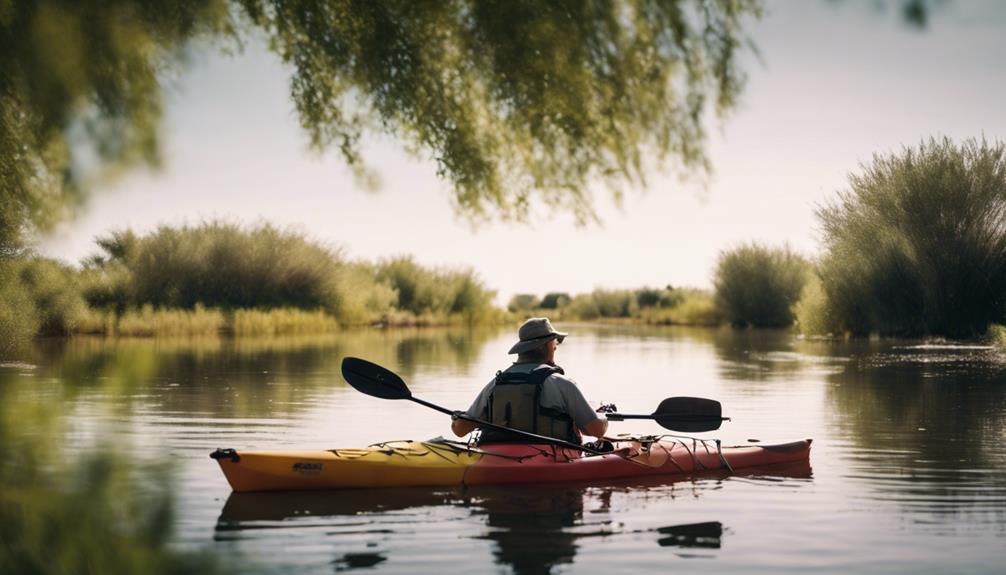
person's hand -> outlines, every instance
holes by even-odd
[[[452,421],[456,421],[460,419],[462,419],[465,414],[465,412],[456,410],[451,413],[451,415]]]
[[[594,411],[597,413],[612,413],[617,412],[617,405],[613,404],[603,404]]]

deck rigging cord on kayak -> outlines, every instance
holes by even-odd
[[[466,453],[500,458],[520,463],[543,456],[556,460],[571,461],[609,455],[620,457],[628,462],[647,467],[652,466],[636,458],[641,454],[649,454],[655,444],[668,458],[660,464],[670,464],[683,473],[709,471],[716,470],[704,464],[698,454],[701,449],[708,455],[713,453],[710,443],[714,443],[721,470],[734,471],[723,455],[721,441],[671,434],[635,436],[612,438],[620,442],[631,441],[639,444],[639,451],[620,448],[600,455],[588,453],[572,457],[569,449],[551,445],[546,446],[528,445],[532,452],[520,455],[479,448],[473,440],[465,442],[450,440],[442,437],[420,442],[409,440],[389,441],[372,444],[366,449],[337,449],[329,451],[340,457],[351,459],[365,456],[375,448],[389,456],[411,457],[433,455],[450,462],[451,458],[441,452],[441,447],[455,454]],[[687,470],[676,460],[672,452],[676,446],[680,446],[692,461],[692,470]],[[664,442],[665,439],[672,439],[670,443]]]

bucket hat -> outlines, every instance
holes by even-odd
[[[518,331],[519,341],[511,347],[508,354],[519,354],[541,346],[551,339],[557,339],[560,344],[568,334],[556,331],[552,326],[548,318],[530,318],[523,323]]]

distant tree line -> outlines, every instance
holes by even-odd
[[[513,295],[508,305],[508,311],[518,315],[545,315],[562,320],[587,321],[601,319],[624,320],[636,320],[653,324],[714,325],[720,323],[721,317],[714,305],[712,294],[705,290],[690,288],[677,288],[669,285],[663,288],[613,289],[596,289],[588,293],[571,295],[563,292],[550,292],[541,297],[525,293]]]

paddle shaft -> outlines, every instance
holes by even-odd
[[[693,416],[685,415],[666,415],[658,413],[652,414],[622,414],[613,412],[604,414],[609,421],[620,421],[632,419],[654,419],[664,417],[669,419],[672,418],[676,420],[687,421],[729,421],[730,417],[721,417],[697,415]]]
[[[596,455],[603,455],[606,453],[588,447],[559,439],[540,435],[510,428],[469,416],[462,412],[456,412],[410,395],[407,399],[453,417],[456,415],[459,418],[476,424],[481,427],[494,429],[500,431],[517,435],[545,443],[551,444],[576,450],[584,451]]]

